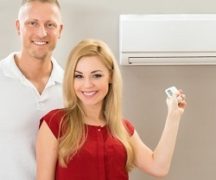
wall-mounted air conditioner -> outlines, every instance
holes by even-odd
[[[197,64],[201,65],[210,64],[216,64],[216,14],[159,14],[155,15],[120,15],[120,64],[125,65],[192,65]]]

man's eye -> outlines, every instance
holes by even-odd
[[[31,26],[36,26],[38,24],[34,21],[30,21],[28,24]]]
[[[53,23],[49,23],[48,22],[47,27],[51,29],[51,28],[55,28],[56,26],[57,25]]]

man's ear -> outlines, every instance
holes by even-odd
[[[64,28],[64,25],[62,23],[60,26],[59,33],[59,37],[58,37],[60,40],[62,32]]]
[[[19,36],[20,34],[20,24],[19,20],[16,20],[16,29]]]

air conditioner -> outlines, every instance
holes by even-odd
[[[120,64],[123,65],[201,65],[216,64],[216,14],[158,14],[154,15],[120,15],[120,41],[119,43],[120,47]]]

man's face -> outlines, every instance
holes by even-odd
[[[51,56],[57,42],[60,37],[63,26],[61,22],[61,16],[60,11],[55,4],[47,3],[43,3],[35,1],[35,2],[28,3],[21,8],[18,19],[16,23],[17,31],[21,38],[22,44],[22,52],[25,56],[29,56],[33,58],[39,59],[43,59]]]

